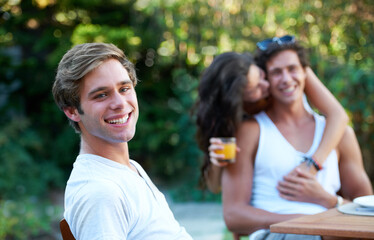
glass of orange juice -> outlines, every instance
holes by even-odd
[[[227,137],[229,138],[223,137],[219,137],[222,143],[223,149],[217,149],[213,151],[217,154],[219,154],[224,155],[224,159],[220,159],[217,161],[223,162],[227,162],[231,163],[235,162],[236,154],[236,138],[232,137]]]

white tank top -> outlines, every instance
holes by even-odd
[[[260,131],[259,144],[255,160],[251,204],[252,206],[276,213],[285,214],[314,214],[326,210],[326,208],[316,204],[301,202],[289,201],[284,199],[279,196],[279,192],[276,188],[278,181],[282,180],[284,176],[302,162],[304,156],[311,157],[316,150],[321,140],[325,125],[325,118],[313,112],[315,123],[315,130],[313,143],[308,152],[304,153],[297,151],[284,137],[264,111],[254,116],[260,127]],[[335,195],[340,188],[340,180],[338,162],[336,151],[334,150],[329,155],[323,165],[323,169],[317,173],[317,179],[324,189],[331,194]]]

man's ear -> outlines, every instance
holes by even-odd
[[[78,122],[81,120],[78,111],[75,107],[65,107],[63,110],[66,116],[73,121]]]

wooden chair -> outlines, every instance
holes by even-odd
[[[240,240],[242,236],[243,237],[248,236],[247,234],[243,234],[235,233],[233,231],[233,240]]]
[[[64,218],[60,221],[60,229],[63,240],[75,240],[75,239],[72,233],[71,232],[70,228],[68,224]]]

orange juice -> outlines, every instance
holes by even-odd
[[[213,151],[217,154],[221,154],[224,155],[224,159],[218,161],[220,161],[235,162],[236,154],[236,143],[235,138],[220,138],[222,142],[223,149],[218,149]]]

